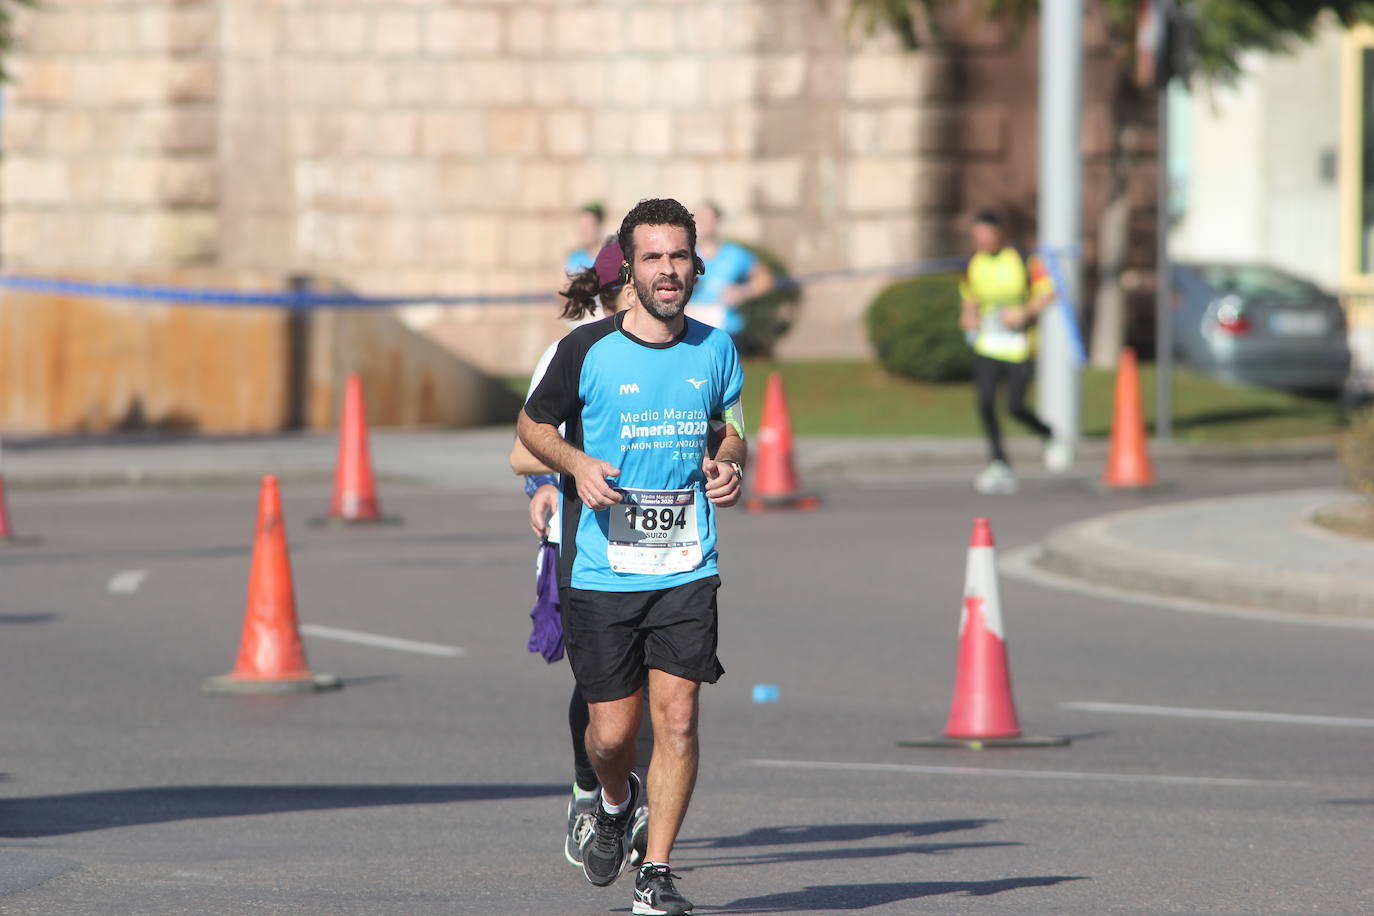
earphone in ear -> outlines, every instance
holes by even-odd
[[[631,274],[630,266],[627,261],[623,261],[621,267],[619,277],[619,285],[624,286],[630,282]]]
[[[706,267],[703,260],[700,256],[694,256],[695,275],[699,276],[706,274]]]

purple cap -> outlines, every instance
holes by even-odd
[[[618,285],[624,259],[624,255],[618,242],[612,241],[603,247],[594,261],[594,266],[600,286]]]

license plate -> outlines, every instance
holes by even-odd
[[[1269,320],[1270,329],[1274,334],[1313,336],[1324,334],[1328,329],[1326,316],[1318,312],[1294,311],[1278,311],[1271,314]]]

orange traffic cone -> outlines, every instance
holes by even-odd
[[[1125,347],[1120,354],[1116,379],[1113,421],[1106,469],[1102,482],[1104,486],[1112,488],[1144,488],[1154,486],[1157,482],[1147,449],[1145,428],[1136,358],[1133,348]]]
[[[960,642],[953,697],[943,739],[898,743],[903,746],[986,748],[1026,746],[1062,746],[1070,743],[1068,738],[1027,737],[1022,735],[1013,700],[997,582],[994,541],[988,519],[981,517],[974,519],[967,560],[964,595],[959,628]]]
[[[305,692],[342,687],[341,681],[333,675],[315,674],[309,670],[299,634],[288,548],[277,477],[269,475],[262,482],[246,609],[240,648],[234,670],[228,675],[209,678],[201,685],[204,692],[212,693],[251,694]]]
[[[758,449],[751,462],[751,482],[744,508],[753,512],[774,509],[795,509],[812,510],[819,506],[819,497],[801,494],[794,465],[790,419],[780,375],[774,371],[768,378],[761,423],[758,438]]]
[[[370,457],[367,426],[361,379],[357,373],[351,373],[347,378],[340,426],[334,483],[329,512],[327,518],[312,520],[316,524],[357,524],[398,523],[399,518],[383,516],[380,509]]]

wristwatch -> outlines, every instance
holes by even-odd
[[[744,476],[743,469],[740,463],[736,461],[728,459],[717,462],[730,465],[734,468],[737,479],[742,480]]]

